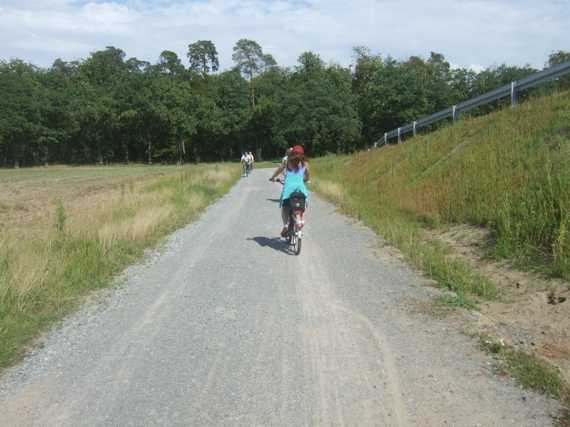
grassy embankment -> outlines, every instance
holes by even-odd
[[[409,140],[402,144],[349,156],[331,156],[313,161],[315,189],[339,205],[347,212],[361,219],[404,253],[416,265],[441,284],[456,292],[459,304],[469,297],[492,298],[496,293],[493,285],[460,261],[453,261],[448,255],[449,250],[440,244],[424,239],[424,229],[454,223],[465,223],[487,227],[492,231],[493,244],[488,255],[512,259],[518,266],[534,268],[555,276],[570,279],[570,93],[537,99],[512,109],[507,109],[484,117],[465,119],[455,125]]]
[[[439,301],[448,305],[473,308],[483,301],[501,298],[501,289],[445,244],[431,237],[433,229],[444,229],[454,224],[468,224],[484,227],[490,231],[491,239],[488,243],[487,256],[492,259],[507,259],[518,268],[534,270],[552,276],[570,279],[570,93],[566,92],[552,96],[534,99],[527,103],[479,118],[467,118],[452,126],[408,140],[404,143],[350,156],[330,156],[312,161],[313,189],[341,207],[343,211],[360,219],[404,254],[410,262],[453,293]],[[495,353],[502,370],[517,378],[522,385],[560,399],[570,409],[570,386],[564,382],[558,370],[536,357],[506,346]],[[570,425],[568,412],[562,421],[562,425]]]
[[[168,233],[196,218],[197,214],[216,198],[226,192],[239,177],[239,166],[226,164],[179,167],[163,166],[150,167],[134,166],[69,168],[61,167],[0,171],[0,343],[0,368],[5,367],[17,359],[24,349],[38,333],[70,311],[90,290],[107,285],[113,275],[142,255],[144,249],[155,244]]]

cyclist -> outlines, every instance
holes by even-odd
[[[254,156],[252,152],[247,153],[249,154],[250,162],[250,171],[253,170],[254,166],[255,160]]]
[[[287,236],[289,217],[289,198],[293,192],[302,192],[307,199],[309,194],[305,184],[309,179],[310,174],[308,164],[305,160],[303,146],[296,145],[291,148],[291,153],[288,157],[285,165],[281,164],[271,177],[269,181],[273,181],[285,171],[285,178],[283,183],[283,187],[280,199],[281,214],[283,222],[283,228],[281,232],[282,238]]]
[[[247,152],[244,152],[241,157],[240,161],[242,166],[243,173],[243,177],[247,176],[248,172],[248,159]]]
[[[281,162],[282,165],[286,166],[288,158],[291,155],[292,147],[288,148],[287,149],[285,155],[282,159]]]
[[[293,147],[290,147],[286,149],[285,156],[284,156],[281,161],[281,166],[283,166],[283,171],[281,175],[276,179],[283,181],[284,181],[285,177],[285,172],[287,164],[288,159],[291,154],[292,148]]]
[[[249,173],[250,175],[253,168],[253,157],[250,151],[246,153],[247,158],[246,162],[248,171],[248,175]]]

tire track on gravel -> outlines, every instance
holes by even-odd
[[[323,254],[317,242],[309,240],[305,244],[303,256],[299,261],[300,267],[296,282],[298,295],[303,307],[305,327],[303,336],[308,368],[314,378],[315,393],[318,397],[319,407],[313,420],[313,425],[339,425],[352,424],[356,418],[363,425],[375,425],[382,419],[381,425],[403,427],[408,425],[406,410],[402,400],[397,370],[392,353],[387,340],[383,335],[367,318],[344,306],[331,287],[332,282],[322,262]],[[343,392],[349,387],[354,399],[347,399]],[[384,384],[385,388],[384,392],[379,384]]]

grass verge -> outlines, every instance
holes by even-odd
[[[537,357],[504,345],[500,342],[487,337],[480,337],[480,344],[482,349],[493,356],[496,362],[495,367],[497,372],[502,375],[507,375],[516,379],[519,384],[526,390],[531,390],[550,397],[559,400],[563,406],[562,412],[557,421],[561,427],[566,427],[570,426],[570,384],[565,382],[558,368]]]
[[[493,284],[452,254],[444,245],[426,238],[424,229],[452,223],[465,223],[484,226],[492,231],[495,244],[491,250],[493,255],[510,259],[526,268],[532,267],[566,279],[570,277],[570,169],[570,91],[537,99],[524,104],[482,117],[465,119],[456,124],[396,145],[348,156],[329,156],[312,161],[314,189],[337,204],[346,212],[362,220],[405,254],[411,262],[445,287],[457,293],[462,306],[469,296],[493,298],[497,292]]]
[[[330,157],[312,162],[317,174],[330,182],[320,184],[324,193],[335,193],[334,185],[341,185],[348,197],[390,216],[407,216],[431,226],[448,223],[466,223],[485,227],[491,230],[495,243],[491,253],[496,257],[512,259],[519,267],[535,269],[570,280],[570,166],[570,92],[563,92],[556,95],[533,99],[512,109],[508,108],[486,116],[462,120],[452,126],[407,140],[402,144],[389,146],[351,156]]]
[[[258,169],[267,168],[273,168],[275,169],[280,165],[281,159],[276,159],[278,160],[270,160],[260,161],[255,163],[255,168],[260,168]]]
[[[437,299],[438,305],[474,309],[480,301],[495,299],[500,296],[496,286],[443,242],[433,239],[433,228],[446,228],[451,224],[468,224],[486,227],[491,231],[493,242],[489,255],[510,259],[515,265],[570,279],[570,167],[570,126],[570,92],[541,98],[487,116],[463,120],[452,126],[392,146],[348,156],[332,155],[311,161],[313,188],[348,214],[361,220],[385,239],[387,243],[400,249],[409,262],[445,288],[455,292]],[[523,386],[559,399],[567,409],[559,422],[565,426],[570,425],[568,410],[570,406],[569,389],[556,367],[542,360],[513,349],[501,349],[500,358],[505,373],[516,377]]]
[[[361,220],[385,239],[387,243],[400,249],[409,261],[444,288],[454,292],[456,297],[442,300],[445,304],[467,307],[476,307],[475,298],[489,299],[494,297],[497,291],[492,283],[473,269],[464,261],[454,258],[450,250],[440,242],[429,241],[423,238],[423,223],[412,216],[398,210],[384,200],[377,194],[372,195],[365,187],[354,187],[345,178],[341,165],[348,159],[344,157],[330,157],[313,161],[312,166],[314,173],[312,188],[320,194],[340,207],[344,212]]]
[[[194,219],[207,205],[227,191],[240,175],[238,165],[201,165],[178,168],[175,172],[141,181],[132,181],[107,188],[75,205],[72,198],[54,201],[52,214],[49,221],[35,220],[3,228],[0,238],[0,352],[0,369],[9,366],[24,353],[26,347],[40,332],[74,308],[90,290],[108,285],[112,276],[140,257],[145,249],[158,243],[164,236]]]

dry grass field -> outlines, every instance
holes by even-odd
[[[163,236],[195,218],[200,211],[216,198],[226,192],[239,176],[239,165],[219,164],[177,167],[165,166],[52,167],[15,170],[0,170],[0,343],[0,368],[14,361],[24,348],[40,331],[74,307],[89,290],[108,284],[112,275],[140,256],[145,248],[157,243]]]

